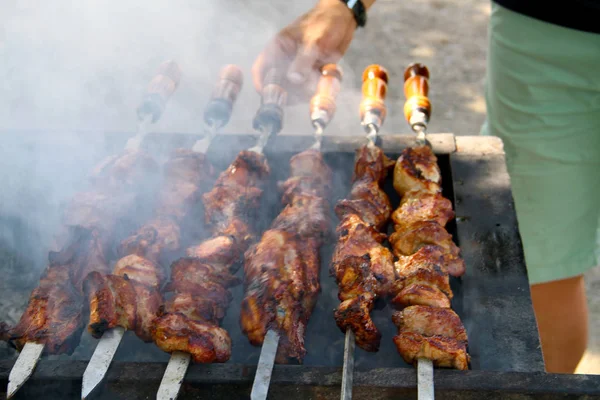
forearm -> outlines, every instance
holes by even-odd
[[[365,6],[366,10],[369,10],[376,0],[362,0],[363,5]],[[338,5],[336,4],[340,3],[340,0],[320,0],[319,3],[322,4],[326,4],[328,5],[333,4]]]
[[[374,4],[376,0],[362,0],[364,5],[367,10],[369,10],[373,4]]]

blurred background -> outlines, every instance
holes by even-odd
[[[244,70],[246,81],[226,132],[248,132],[260,100],[252,86],[249,73],[254,59],[268,40],[280,29],[311,7],[315,0],[204,0],[55,0],[51,2],[28,0],[3,0],[0,4],[0,185],[0,212],[3,218],[17,217],[38,228],[41,255],[45,235],[52,231],[57,219],[59,205],[80,185],[90,163],[97,158],[104,139],[101,133],[108,130],[133,134],[136,126],[135,109],[146,86],[161,62],[168,59],[176,61],[183,71],[182,81],[160,121],[152,127],[151,131],[201,133],[202,111],[220,68],[226,63],[235,63]],[[403,116],[402,74],[408,63],[421,62],[429,66],[433,115],[428,132],[449,132],[458,135],[477,135],[485,117],[484,86],[487,32],[490,4],[484,0],[378,0],[369,14],[367,28],[358,30],[349,51],[341,63],[345,75],[337,113],[326,134],[362,135],[358,114],[362,70],[369,64],[379,63],[390,71],[388,114],[382,133],[410,133]],[[578,371],[586,373],[600,373],[600,269],[589,272],[587,281],[591,314],[590,349]],[[283,135],[312,133],[306,104],[287,109]],[[19,316],[19,306],[9,301],[10,282],[5,279],[0,282],[0,315],[11,323]],[[27,260],[0,251],[0,261],[27,274]],[[14,242],[18,236],[0,221],[0,240]]]

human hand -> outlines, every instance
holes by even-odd
[[[316,6],[283,29],[270,41],[254,63],[252,70],[253,83],[257,91],[261,91],[263,84],[263,79],[267,71],[273,68],[286,70],[286,79],[282,84],[288,92],[288,104],[307,100],[314,94],[320,75],[320,68],[325,64],[338,62],[347,50],[353,38],[357,25],[352,12],[345,4],[338,0],[319,0]]]

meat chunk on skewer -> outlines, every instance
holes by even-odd
[[[437,162],[437,158],[429,146],[423,145],[418,147],[408,148],[404,150],[396,162],[393,179],[393,185],[397,193],[403,197],[408,191],[417,191],[431,193],[441,193],[441,173]]]
[[[394,280],[393,259],[392,253],[381,243],[387,238],[381,231],[386,225],[392,210],[390,202],[381,186],[389,170],[394,164],[379,148],[364,146],[357,150],[353,178],[353,186],[348,199],[341,200],[334,209],[341,220],[336,230],[338,239],[332,260],[331,273],[336,279],[338,286],[341,303],[334,315],[337,324],[344,333],[348,328],[353,331],[357,345],[367,351],[377,351],[380,344],[381,334],[371,319],[370,314],[376,300],[387,296]]]
[[[87,278],[84,285],[90,304],[90,318],[88,329],[92,335],[97,338],[101,337],[105,330],[120,326],[126,329],[134,331],[143,340],[147,342],[151,341],[150,328],[159,311],[161,300],[160,292],[156,289],[118,275],[103,275],[97,272],[92,272]]]
[[[432,193],[420,191],[409,191],[402,198],[399,206],[392,214],[392,219],[397,230],[418,222],[427,221],[431,221],[436,223],[443,227],[454,217],[451,200],[445,198],[439,193]]]
[[[191,354],[192,360],[199,363],[225,362],[229,359],[231,350],[231,341],[227,332],[219,326],[231,300],[230,287],[239,283],[238,279],[232,275],[244,253],[255,238],[252,223],[256,212],[259,207],[264,185],[270,171],[264,155],[248,151],[242,151],[224,172],[220,174],[212,190],[203,196],[206,225],[212,230],[212,237],[187,249],[186,256],[173,263],[171,267],[171,280],[165,289],[166,299],[151,330],[152,338],[159,348],[167,352],[180,351]]]
[[[184,149],[179,149],[174,151],[164,167],[164,176],[155,209],[155,215],[132,235],[121,242],[119,249],[121,257],[116,263],[112,275],[94,274],[88,275],[85,282],[86,295],[90,305],[90,316],[88,328],[93,337],[101,337],[106,330],[119,326],[134,331],[143,341],[151,341],[151,335],[149,330],[151,323],[158,315],[162,299],[159,291],[164,280],[164,271],[159,262],[164,255],[179,249],[181,245],[181,222],[197,203],[204,188],[212,178],[212,167],[204,155]]]
[[[242,303],[240,321],[242,329],[253,345],[261,345],[268,330],[275,329],[281,333],[276,361],[283,364],[294,358],[301,363],[306,353],[304,345],[304,334],[320,290],[319,275],[320,264],[319,251],[324,239],[329,233],[330,222],[328,197],[330,193],[332,175],[320,152],[311,149],[295,155],[290,161],[291,177],[279,185],[283,193],[282,200],[285,206],[258,243],[254,245],[246,252],[244,268],[245,272],[245,297]]]
[[[199,363],[224,362],[229,359],[231,343],[228,333],[218,325],[223,316],[231,300],[231,294],[227,289],[238,282],[228,271],[206,264],[197,259],[187,258],[181,258],[172,265],[171,285],[165,289],[174,293],[173,297],[168,299],[151,329],[152,335],[156,344],[164,351],[171,352],[176,350],[190,353],[194,361]]]
[[[421,248],[411,256],[400,256],[398,261],[395,264],[395,270],[397,278],[393,285],[393,292],[395,295],[391,303],[399,307],[417,304],[429,305],[446,308],[450,308],[450,301],[453,296],[450,286],[449,278],[446,267],[443,262],[443,258],[440,250],[434,246],[426,246]]]
[[[28,306],[18,323],[10,332],[9,343],[20,351],[27,342],[45,343],[45,350],[51,354],[71,354],[77,345],[82,330],[81,319],[81,296],[71,282],[70,277],[70,265],[56,265],[48,267],[38,286],[30,295]]]
[[[99,230],[106,238],[110,238],[116,223],[118,223],[120,218],[126,218],[132,209],[139,197],[147,195],[153,186],[159,171],[158,165],[153,158],[143,151],[124,151],[123,153],[106,158],[95,169],[90,179],[92,186],[89,190],[77,193],[68,205],[63,215],[64,226],[72,228],[81,228],[89,230]]]
[[[393,317],[393,321],[399,329],[398,335],[394,337],[394,341],[400,353],[406,362],[411,364],[416,362],[419,358],[431,359],[436,367],[448,367],[463,370],[468,369],[470,358],[466,351],[467,335],[464,327],[457,314],[452,309],[423,306],[410,306],[400,312],[396,312]]]

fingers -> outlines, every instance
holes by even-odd
[[[301,47],[288,69],[287,74],[287,79],[293,84],[298,85],[305,84],[312,74],[319,59],[320,52],[316,45],[310,45]]]
[[[262,90],[264,74],[270,69],[274,68],[286,70],[297,51],[297,40],[294,39],[293,32],[284,29],[269,43],[256,59],[251,69],[252,78],[255,89],[259,92]]]
[[[260,93],[262,89],[263,83],[262,85],[263,77],[263,72],[266,68],[265,67],[265,52],[263,51],[257,58],[254,63],[251,70],[252,80],[256,91]]]

